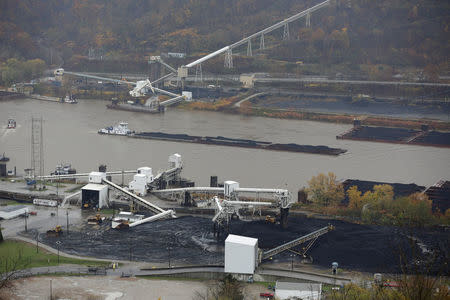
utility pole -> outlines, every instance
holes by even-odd
[[[25,221],[25,232],[27,232],[27,223],[28,213],[25,213],[24,217]]]
[[[67,226],[66,224],[67,230],[67,235],[69,235],[69,213],[67,209],[66,212],[66,222]]]
[[[38,244],[39,234],[37,231],[36,236],[36,253],[38,253]]]

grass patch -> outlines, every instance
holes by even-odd
[[[104,215],[113,215],[114,209],[110,208],[104,208],[106,209],[102,209],[98,212],[101,214]],[[115,209],[115,214],[117,215],[119,212],[119,210]]]
[[[16,265],[15,269],[24,269],[36,267],[54,266],[58,265],[58,257],[56,254],[52,254],[41,248],[36,253],[36,246],[24,242],[7,240],[0,243],[0,274],[10,270],[12,264]],[[109,262],[68,258],[63,256],[59,256],[60,264],[73,264],[99,266],[106,266],[110,264]]]
[[[0,206],[15,205],[33,205],[33,203],[29,202],[24,202],[26,201],[21,202],[14,200],[8,200],[0,202]]]

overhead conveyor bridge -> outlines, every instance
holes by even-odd
[[[327,226],[306,235],[289,242],[272,249],[267,251],[263,251],[261,255],[259,261],[263,260],[268,259],[273,256],[281,253],[292,248],[309,241],[314,241],[319,237],[331,231],[332,230],[334,230],[334,226],[330,225]]]
[[[114,183],[108,180],[102,178],[102,182],[107,185],[125,194],[130,197],[139,204],[147,208],[151,211],[157,214],[165,213],[166,214],[168,212],[163,209],[138,196],[125,189]],[[167,210],[172,212],[171,214],[173,217],[176,213],[171,210]]]

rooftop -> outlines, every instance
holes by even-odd
[[[258,242],[258,240],[259,239],[242,236],[237,235],[229,234],[225,242],[241,244],[244,244],[252,246],[256,246]]]

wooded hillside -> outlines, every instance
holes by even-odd
[[[103,58],[141,60],[146,55],[164,52],[185,52],[189,55],[197,55],[215,50],[316,4],[321,1],[303,0],[136,0],[1,0],[0,5],[0,62],[12,57],[23,59],[41,58],[48,63],[62,64],[77,55],[88,56],[89,49]],[[432,73],[447,73],[450,49],[449,28],[450,2],[438,0],[336,0],[334,4],[313,14],[311,20],[311,28],[306,28],[304,18],[290,25],[291,41],[281,42],[282,29],[266,37],[267,55],[272,58],[290,61],[301,60],[306,63],[337,64],[357,65],[361,64],[386,65],[393,68],[410,67],[428,68]],[[258,49],[259,41],[254,41],[254,49]]]

